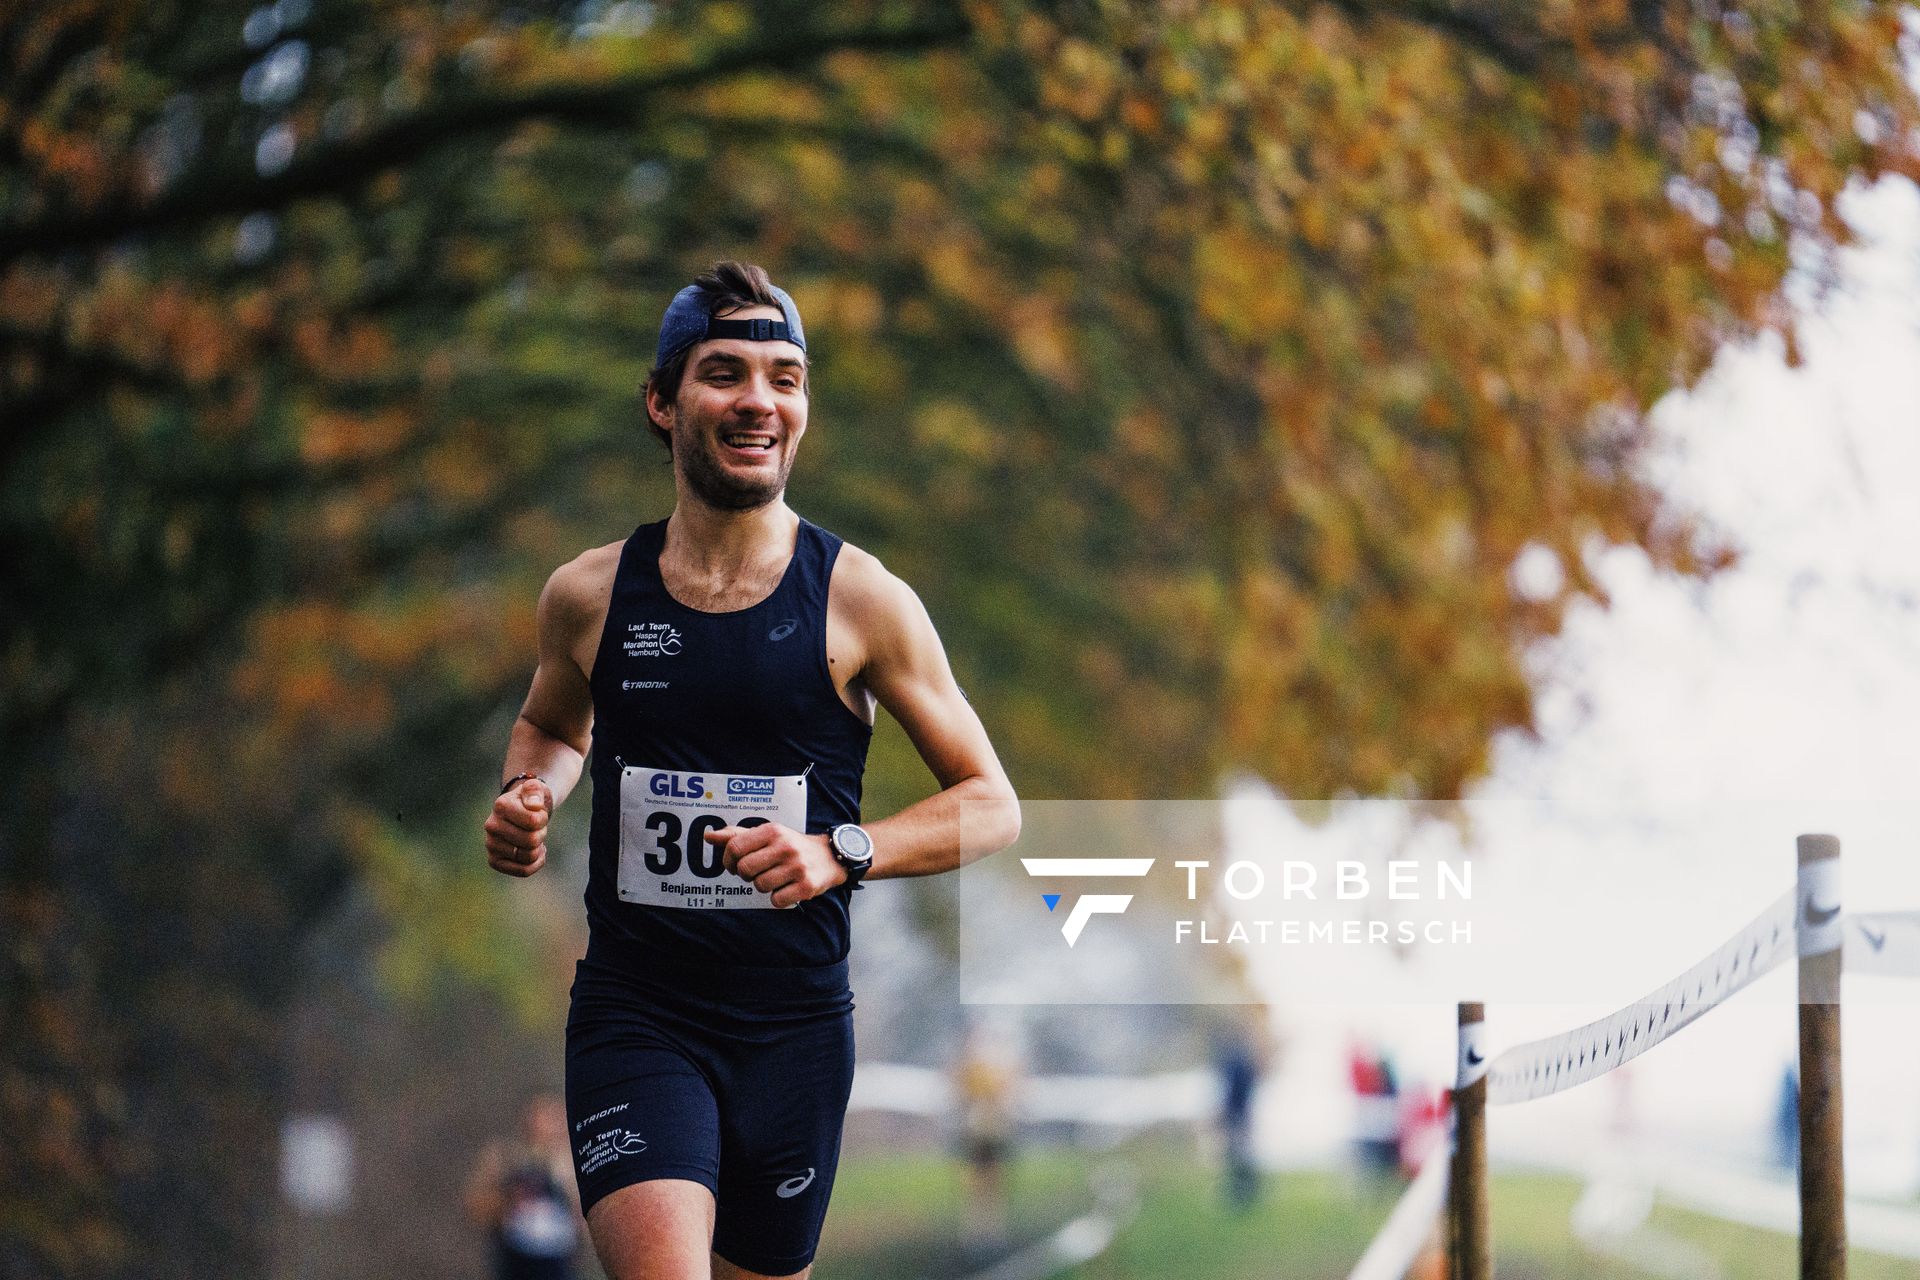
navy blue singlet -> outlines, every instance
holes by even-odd
[[[573,984],[567,1034],[567,1102],[583,1210],[628,1184],[663,1178],[696,1180],[715,1194],[714,1252],[751,1271],[784,1276],[811,1263],[834,1183],[854,1063],[851,995],[847,986],[850,890],[843,886],[785,911],[737,905],[756,892],[708,859],[694,867],[687,836],[732,789],[771,786],[796,825],[802,808],[808,833],[859,820],[862,776],[872,729],[842,702],[830,677],[825,645],[828,585],[841,540],[802,519],[790,564],[772,595],[747,609],[717,614],[691,609],[670,597],[658,572],[666,522],[641,526],[624,545],[591,678],[594,709],[588,951]],[[651,881],[635,872],[632,901],[621,898],[622,785],[631,790],[630,857],[660,860]],[[691,892],[671,900],[714,906],[655,906],[644,900],[666,885]]]
[[[715,999],[740,990],[740,969],[754,970],[752,989],[759,997],[844,995],[851,891],[844,885],[791,909],[724,911],[656,907],[620,900],[617,884],[621,830],[620,789],[623,766],[719,774],[806,775],[806,831],[816,833],[860,819],[861,787],[872,728],[844,704],[829,673],[825,642],[829,580],[843,540],[801,518],[791,561],[774,592],[756,605],[722,614],[692,609],[670,596],[659,571],[667,521],[640,526],[623,547],[590,680],[594,711],[589,879],[585,899],[590,929],[587,969],[670,988],[673,994]]]

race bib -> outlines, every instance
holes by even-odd
[[[705,834],[728,826],[751,827],[773,822],[803,833],[806,823],[805,776],[733,775],[623,766],[620,781],[621,833],[617,887],[621,901],[664,907],[711,910],[772,909],[772,898],[724,868],[721,847],[706,841]]]

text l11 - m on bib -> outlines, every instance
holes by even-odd
[[[739,775],[623,766],[620,785],[621,832],[617,888],[621,901],[653,906],[705,910],[772,909],[771,896],[723,868],[722,849],[703,838],[708,833],[728,826],[751,827],[773,822],[804,833],[807,814],[805,776]]]

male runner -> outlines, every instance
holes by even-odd
[[[960,865],[963,809],[969,855],[1010,845],[1019,830],[1018,803],[981,724],[954,681],[937,634],[914,593],[872,557],[799,517],[783,501],[787,477],[809,419],[806,344],[797,308],[759,267],[723,262],[679,293],[666,311],[645,399],[651,427],[671,451],[677,500],[670,516],[556,570],[538,601],[539,666],[506,752],[504,789],[485,825],[489,865],[515,877],[539,871],[550,812],[570,794],[593,747],[587,953],[576,971],[567,1035],[567,1097],[573,1158],[592,1239],[612,1280],[807,1276],[832,1187],[854,1063],[847,970],[850,898],[861,878],[934,874]],[[876,702],[903,726],[943,790],[870,828],[859,826],[862,777]]]

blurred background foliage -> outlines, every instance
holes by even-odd
[[[1900,71],[1916,40],[1896,4],[1451,0],[791,3],[0,2],[0,667],[0,749],[16,801],[0,842],[0,1262],[8,1276],[193,1276],[255,1272],[285,1045],[279,1024],[315,927],[355,894],[396,924],[381,960],[395,988],[424,990],[449,968],[552,1016],[570,911],[504,931],[472,835],[533,661],[532,601],[555,563],[668,510],[670,478],[635,404],[666,297],[717,256],[758,259],[798,297],[813,338],[815,420],[791,493],[801,511],[878,553],[922,592],[1024,795],[1205,795],[1223,768],[1250,768],[1295,796],[1350,790],[1452,797],[1484,770],[1496,735],[1530,726],[1527,650],[1596,587],[1583,566],[1595,545],[1636,545],[1665,570],[1705,575],[1730,555],[1648,480],[1646,410],[1731,340],[1790,323],[1780,290],[1791,258],[1817,267],[1848,235],[1833,206],[1846,184],[1920,170],[1916,105]],[[927,785],[901,734],[878,741],[869,796],[882,813]]]

